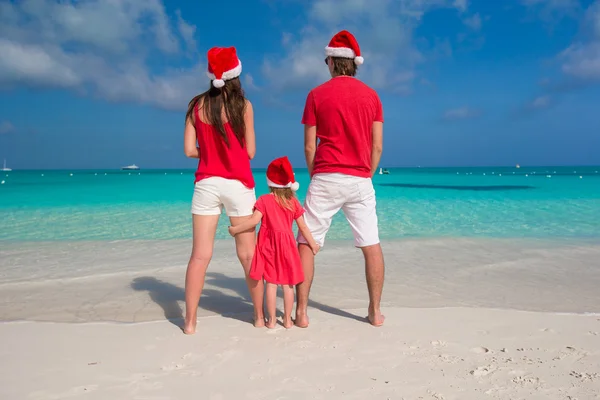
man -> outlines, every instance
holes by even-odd
[[[363,251],[369,298],[368,321],[375,326],[382,326],[385,318],[379,311],[384,279],[384,261],[379,239],[375,193],[372,180],[381,158],[383,135],[383,114],[381,102],[376,92],[354,77],[358,66],[364,62],[358,43],[352,34],[346,31],[341,31],[333,37],[325,50],[327,64],[332,78],[327,82],[313,89],[308,95],[302,120],[304,125],[306,162],[311,178],[304,207],[306,211],[305,220],[316,242],[322,247],[333,217],[341,208],[353,231],[355,246]],[[298,244],[306,281],[297,286],[296,326],[307,327],[309,323],[307,312],[309,294],[314,274],[314,254],[299,233]]]

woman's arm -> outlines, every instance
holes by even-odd
[[[302,236],[305,238],[314,255],[315,255],[320,251],[320,246],[316,242],[306,224],[303,216],[296,219],[296,223]]]
[[[184,152],[187,157],[192,158],[199,158],[199,150],[197,146],[196,131],[193,123],[190,117],[186,121],[184,133]]]
[[[262,213],[256,209],[251,217],[240,224],[239,225],[231,226],[228,228],[231,236],[235,236],[240,233],[248,231],[254,229],[262,219]]]
[[[245,139],[246,147],[248,155],[251,160],[253,159],[256,153],[255,135],[254,124],[254,118],[253,109],[252,105],[250,101],[246,100],[246,107],[244,116],[245,128]]]

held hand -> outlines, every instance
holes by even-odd
[[[228,227],[229,234],[233,237],[235,237],[236,234],[234,228],[231,226]]]
[[[311,247],[311,249],[314,255],[316,255],[320,250],[320,246],[316,243],[314,243]]]

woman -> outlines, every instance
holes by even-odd
[[[249,162],[255,156],[255,136],[252,104],[246,99],[239,78],[242,68],[234,47],[215,48],[208,51],[208,74],[211,79],[211,88],[191,100],[187,111],[184,138],[184,149],[187,157],[200,159],[195,176],[195,187],[192,202],[193,226],[193,247],[187,270],[185,289],[186,311],[185,322],[183,330],[185,334],[194,334],[196,326],[197,309],[204,283],[208,265],[211,259],[219,216],[224,208],[232,226],[238,225],[251,217],[256,199],[254,189],[255,185]],[[235,237],[238,258],[244,269],[247,283],[254,306],[254,326],[264,327],[263,300],[263,282],[254,281],[248,277],[255,246],[255,230],[249,230]]]

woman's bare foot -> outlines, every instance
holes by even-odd
[[[268,329],[272,329],[276,328],[277,322],[275,318],[269,318],[266,324],[266,326]]]
[[[375,327],[380,327],[384,324],[385,318],[385,316],[379,311],[375,312],[369,312],[369,314],[367,318],[370,324]]]
[[[192,335],[193,334],[196,332],[196,324],[197,320],[195,319],[191,321],[185,321],[183,329],[182,329],[184,334],[188,335]]]
[[[309,319],[307,315],[308,314],[303,314],[297,313],[294,322],[295,325],[300,328],[307,328],[309,325]]]
[[[255,316],[253,324],[255,328],[264,328],[265,326],[265,321],[264,317],[262,317],[256,318]]]
[[[284,328],[289,329],[293,327],[294,326],[294,322],[292,321],[291,316],[287,316],[289,317],[284,317],[283,322],[283,324]]]

